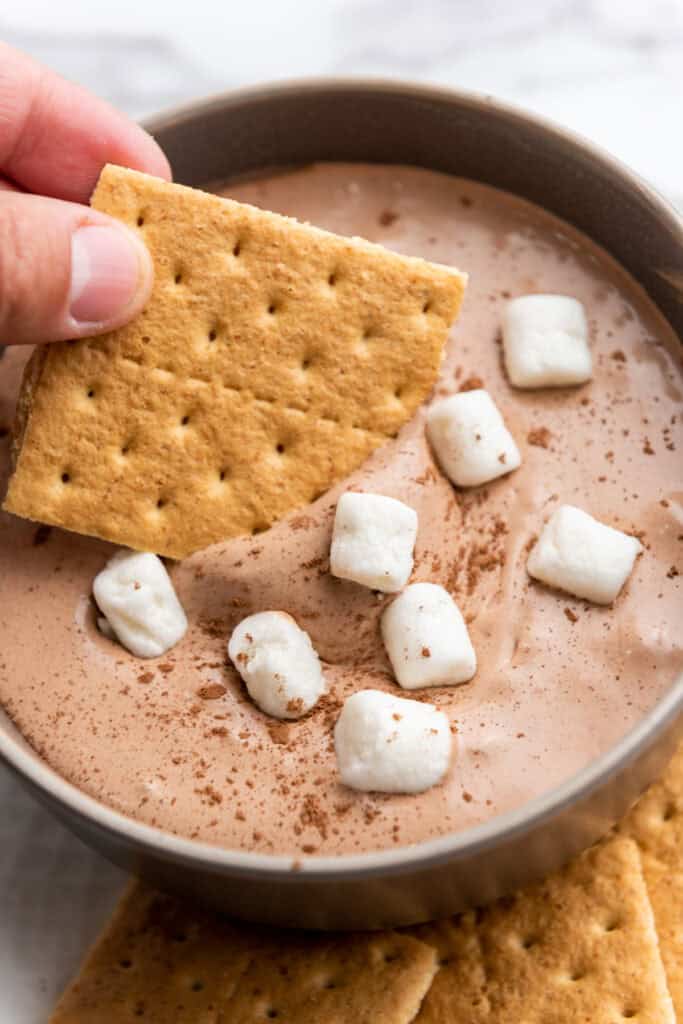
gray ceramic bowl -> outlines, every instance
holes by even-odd
[[[628,170],[576,137],[488,98],[396,83],[322,80],[230,93],[160,116],[148,125],[168,154],[178,181],[194,185],[280,166],[320,160],[363,161],[413,164],[478,180],[530,199],[575,225],[610,252],[641,284],[683,338],[683,222],[668,205]],[[120,865],[166,887],[194,894],[236,916],[286,925],[320,928],[374,927],[423,921],[488,901],[555,868],[606,831],[665,764],[681,734],[682,678],[637,726],[613,748],[559,788],[481,826],[407,848],[363,855],[307,858],[299,868],[290,858],[235,852],[173,836],[124,817],[76,790],[47,767],[0,712],[0,752],[39,800],[89,844]]]

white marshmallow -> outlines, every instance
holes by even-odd
[[[601,523],[580,509],[569,505],[562,505],[554,512],[529,555],[527,569],[530,575],[548,585],[598,604],[609,604],[615,599],[631,572],[642,546],[636,538]]]
[[[307,714],[327,688],[318,657],[309,636],[290,615],[281,611],[264,611],[244,618],[233,632],[228,645],[228,654],[246,685],[250,696],[265,713],[281,719],[295,719]]]
[[[187,628],[187,619],[162,561],[155,554],[135,552],[123,548],[114,555],[93,582],[93,592],[96,602],[106,621],[120,643],[138,657],[156,657],[166,652],[182,638]]]
[[[393,498],[376,494],[345,492],[338,500],[335,517],[331,549],[330,568],[333,575],[387,593],[398,592],[409,579],[413,566],[413,551],[416,539],[418,524],[417,514],[412,508]]]
[[[519,467],[521,460],[518,449],[489,393],[481,388],[457,394],[437,402],[429,409],[427,420],[427,433],[438,460],[446,474],[454,484],[464,487],[476,486],[506,474]]]
[[[409,586],[382,614],[381,629],[384,643],[398,683],[405,689],[462,683],[471,679],[476,671],[476,658],[463,617],[451,596],[442,586],[429,583],[416,583]]]
[[[432,705],[402,698],[377,690],[358,691],[346,700],[334,730],[335,752],[342,782],[353,789],[394,793],[419,793],[438,783],[447,772],[451,755],[451,733],[447,717]]]
[[[503,342],[505,365],[511,383],[520,388],[556,387],[581,384],[592,377],[592,360],[588,342],[588,328],[583,305],[574,298],[557,295],[527,295],[507,302],[503,317]]]

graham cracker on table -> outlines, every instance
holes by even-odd
[[[640,848],[644,874],[653,910],[670,991],[678,1018],[683,1020],[683,744],[678,750],[662,778],[653,784],[619,826],[619,832],[633,838]]]
[[[141,1020],[142,1024],[253,1024],[276,1020],[288,1024],[406,1024],[414,1018],[437,969],[435,950],[412,937],[391,932],[338,935],[286,932],[231,923],[138,883],[132,883],[112,919],[53,1012],[50,1024],[119,1024]]]
[[[175,558],[234,535],[260,532],[288,512],[309,502],[356,468],[407,421],[430,392],[437,378],[448,330],[459,309],[467,277],[451,268],[405,257],[359,239],[346,239],[256,208],[109,165],[100,177],[91,205],[139,230],[155,261],[155,283],[149,304],[133,323],[102,337],[41,347],[34,357],[19,404],[15,468],[3,507],[11,513]]]
[[[415,1024],[484,1024],[611,1024],[631,1017],[641,1024],[671,1024],[675,1021],[638,849],[632,839],[614,838],[575,860],[567,869],[509,899],[449,921],[412,929],[411,934],[436,947],[441,967],[424,1002]]]

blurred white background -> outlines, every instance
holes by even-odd
[[[544,114],[600,142],[671,196],[682,197],[683,134],[680,129],[683,94],[683,0],[465,0],[191,0],[26,0],[0,9],[0,36],[99,92],[136,117],[200,95],[238,85],[295,76],[352,74],[395,75],[484,91]]]
[[[368,75],[397,76],[478,90],[503,98],[550,117],[594,139],[637,170],[683,208],[683,0],[351,0],[138,0],[26,0],[0,8],[0,36],[102,95],[137,118],[212,91],[261,81],[311,75]],[[0,1024],[43,1024],[53,1001],[116,897],[124,876],[81,845],[26,796],[6,770],[0,766]]]

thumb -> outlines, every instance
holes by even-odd
[[[134,232],[121,223],[87,207],[62,201],[2,190],[0,194],[0,344],[33,343],[67,339],[102,333],[124,324],[141,310],[149,296],[153,278],[152,261],[144,244]]]

